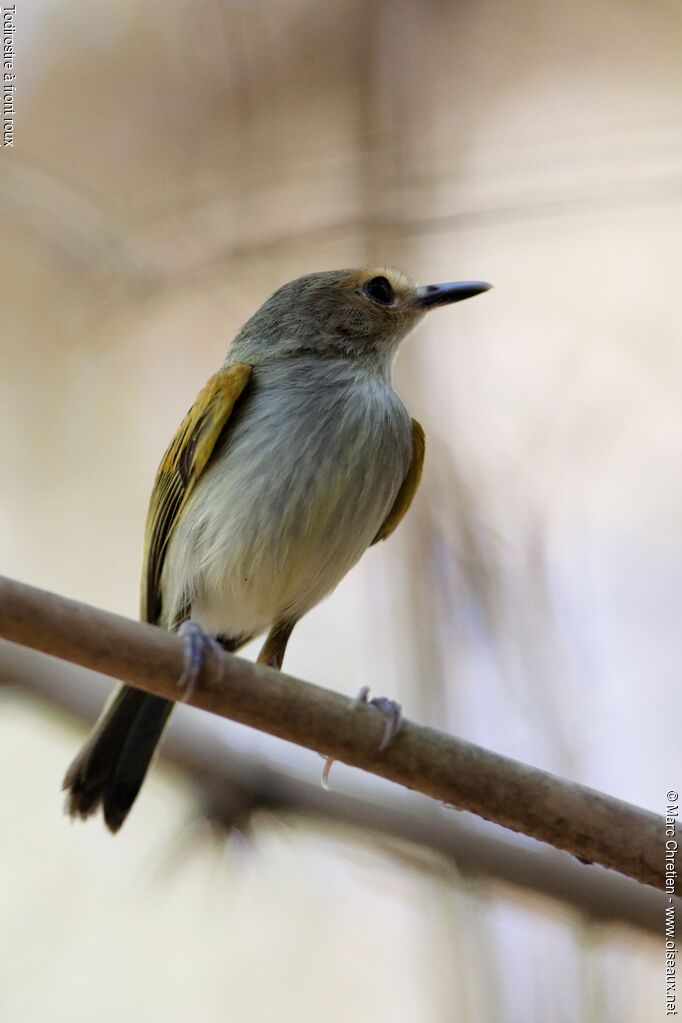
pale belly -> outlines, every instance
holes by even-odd
[[[208,633],[239,638],[258,634],[278,621],[298,619],[334,588],[372,542],[392,506],[409,467],[412,445],[410,418],[396,393],[386,384],[335,364],[320,366],[292,366],[288,372],[260,367],[256,372],[256,383],[225,443],[197,484],[169,545],[162,580],[164,610],[170,615],[187,600],[193,617]]]

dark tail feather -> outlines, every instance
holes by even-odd
[[[74,817],[87,818],[101,806],[107,826],[114,833],[121,827],[139,791],[173,706],[172,702],[122,685],[104,711],[89,738],[67,771],[63,785],[67,793],[67,812]]]

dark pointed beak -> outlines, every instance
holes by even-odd
[[[491,289],[492,285],[488,283],[479,281],[464,281],[447,283],[436,285],[427,285],[418,288],[416,297],[413,303],[417,308],[426,309],[449,304],[470,298]]]

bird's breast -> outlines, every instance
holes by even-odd
[[[397,393],[384,381],[343,363],[327,363],[315,357],[255,368],[253,381],[208,468],[196,486],[169,545],[164,574],[164,604],[190,599],[194,614],[209,631],[238,635],[259,632],[278,619],[299,617],[334,587],[371,543],[390,510],[409,467],[412,452],[411,421]]]

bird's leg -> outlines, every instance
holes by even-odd
[[[198,681],[207,647],[219,651],[226,650],[230,652],[238,647],[238,642],[223,636],[215,638],[207,635],[198,622],[186,618],[177,629],[177,633],[184,641],[184,661],[182,673],[177,684],[184,691],[180,702],[185,702],[190,699]],[[259,662],[277,669],[281,668],[287,643],[296,621],[278,623],[272,628],[258,657]]]
[[[183,621],[177,630],[177,635],[182,638],[184,646],[184,657],[183,670],[178,680],[178,686],[184,691],[179,702],[186,702],[190,700],[199,678],[207,647],[220,651],[224,648],[223,644],[206,634],[198,622],[188,619]]]
[[[282,665],[287,644],[296,621],[282,622],[275,624],[269,633],[257,659],[258,663],[280,670]]]
[[[402,719],[402,706],[397,702],[385,697],[378,697],[368,700],[370,687],[365,685],[360,690],[352,705],[352,709],[361,703],[368,703],[374,706],[381,712],[385,719],[384,730],[378,749],[379,752],[384,752],[392,741],[399,730]],[[328,756],[323,767],[321,781],[323,788],[329,789],[328,783],[330,772],[334,762],[334,758]]]

